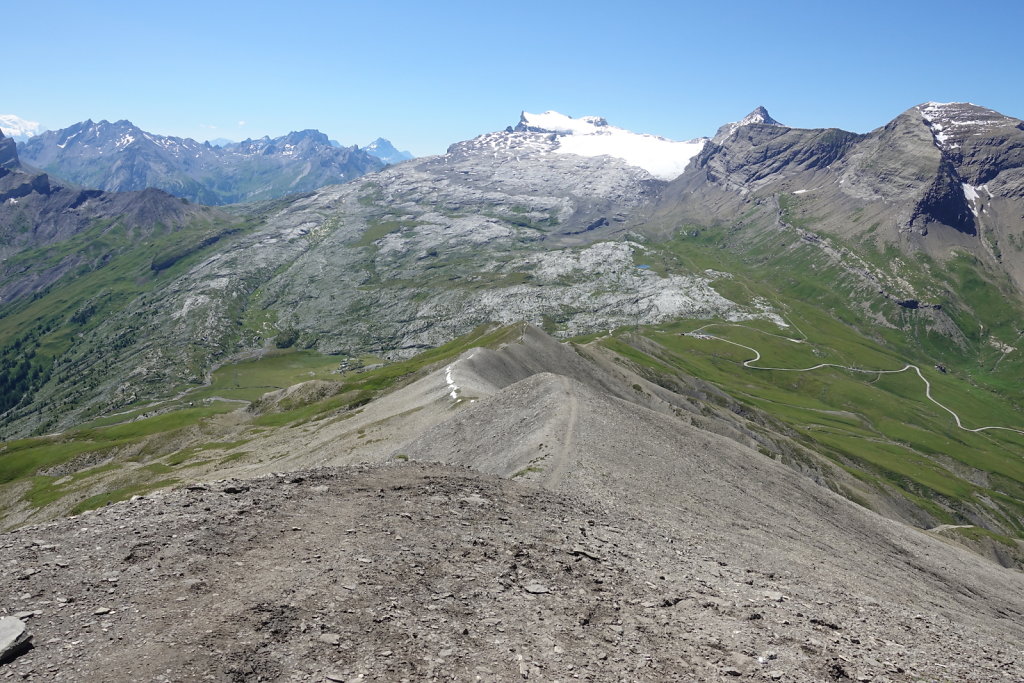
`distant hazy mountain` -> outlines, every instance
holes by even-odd
[[[227,145],[233,144],[237,141],[225,138],[215,138],[206,142],[215,147],[223,147]]]
[[[44,133],[28,139],[19,149],[22,159],[27,163],[84,186],[111,191],[129,191],[156,188],[198,203],[215,205],[274,198],[287,194],[313,190],[325,185],[342,183],[383,168],[384,162],[357,147],[333,147],[323,133],[313,130],[294,132],[278,138],[263,138],[216,146],[191,139],[151,134],[125,120],[114,122],[88,120],[64,129]]]
[[[175,248],[179,246],[172,233],[195,222],[205,228],[227,217],[218,210],[194,205],[155,189],[138,192],[112,193],[78,187],[21,165],[14,141],[0,133],[0,306],[45,289],[72,271],[81,268],[86,272],[109,259],[112,252],[129,248],[140,242],[153,243],[159,237],[164,235]],[[40,251],[81,237],[93,245],[90,249],[67,249],[44,257]]]
[[[31,137],[39,134],[45,130],[40,123],[26,120],[12,114],[0,115],[0,130],[6,136],[18,142],[26,141]]]
[[[415,157],[409,152],[397,150],[389,140],[382,138],[378,138],[364,147],[363,150],[389,164],[395,164]]]

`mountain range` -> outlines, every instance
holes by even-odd
[[[1018,676],[1024,568],[1024,357],[1024,122],[975,105],[925,102],[870,133],[785,127],[762,108],[706,137],[682,142],[617,128],[601,117],[523,112],[515,125],[451,145],[443,155],[403,161],[354,180],[276,199],[215,208],[195,206],[157,190],[129,193],[79,189],[24,165],[11,141],[0,137],[0,353],[4,353],[0,510],[5,527],[38,523],[145,495],[94,514],[106,541],[124,550],[130,610],[150,599],[131,566],[162,573],[160,548],[209,571],[205,591],[233,596],[207,608],[217,619],[261,633],[275,608],[247,597],[273,590],[278,551],[310,560],[294,576],[296,623],[281,621],[279,636],[305,653],[236,644],[230,662],[280,672],[309,664],[309,676],[421,677],[419,646],[383,636],[382,613],[418,623],[452,604],[475,616],[495,603],[525,624],[558,623],[529,646],[541,654],[501,661],[469,623],[441,639],[434,670],[501,678],[591,672],[595,678],[749,677],[761,680],[911,679]],[[344,566],[336,601],[392,596],[358,603],[359,636],[333,607],[314,616],[329,548],[351,547],[367,560]],[[245,518],[248,538],[280,538],[245,559],[262,569],[244,579],[206,550],[232,534],[218,520],[228,514]],[[39,545],[74,545],[80,524],[59,523]],[[136,512],[153,533],[138,545],[117,530]],[[157,669],[180,667],[154,635],[144,643]],[[188,635],[189,666],[204,667],[203,641]],[[436,573],[425,547],[456,548]],[[514,518],[531,540],[490,533]],[[164,534],[154,515],[174,509],[169,522],[186,541]],[[370,491],[381,500],[351,508],[342,498]],[[39,573],[51,590],[64,590],[60,574]],[[193,487],[164,496],[149,493],[177,483]],[[374,528],[368,518],[392,514],[396,523]],[[423,582],[422,608],[404,601]],[[666,655],[668,642],[686,644],[679,659]],[[313,522],[307,503],[334,523]],[[604,641],[612,655],[587,658]]]
[[[89,188],[120,192],[156,188],[199,204],[216,205],[276,198],[286,194],[310,191],[329,184],[346,182],[384,167],[385,162],[369,150],[333,145],[324,134],[314,130],[297,131],[274,139],[268,137],[218,145],[145,132],[126,120],[114,122],[88,120],[64,129],[39,133],[20,143],[19,154],[26,163],[66,180]]]

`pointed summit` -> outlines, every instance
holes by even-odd
[[[410,152],[397,150],[389,140],[382,138],[378,138],[363,148],[363,150],[389,164],[394,164],[406,160],[414,158]]]
[[[784,126],[782,124],[771,117],[766,108],[762,106],[758,106],[749,114],[739,121],[727,124],[719,128],[713,140],[714,143],[719,143],[730,136],[742,127],[755,124],[773,126]]]
[[[782,124],[772,118],[764,106],[759,106],[745,117],[737,124],[741,126],[755,124],[759,124],[781,126]]]

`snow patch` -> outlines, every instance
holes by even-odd
[[[957,137],[962,139],[968,136],[978,136],[985,135],[991,127],[1007,124],[1008,118],[992,110],[984,109],[968,103],[947,103],[929,102],[916,108],[932,132],[937,148],[946,151],[960,147],[960,143],[952,142]]]
[[[79,131],[66,138],[62,144],[57,144],[57,148],[63,149],[75,138],[80,135],[81,131]]]
[[[459,388],[452,376],[452,371],[454,364],[451,364],[446,367],[445,383],[446,381],[447,390],[450,390],[450,397],[455,401],[458,397],[458,392]]]
[[[975,202],[979,198],[979,194],[977,188],[967,183],[962,183],[962,188],[966,199],[970,202]]]
[[[978,188],[967,183],[962,183],[961,186],[966,200],[967,200],[973,214],[977,217],[979,214],[977,206],[977,202],[979,198]]]

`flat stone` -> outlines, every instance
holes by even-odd
[[[12,661],[32,648],[32,636],[27,630],[25,623],[16,617],[1,617],[0,622],[0,664]]]
[[[545,594],[550,592],[548,588],[541,584],[536,583],[532,583],[524,586],[524,590],[528,593],[535,594]]]
[[[318,636],[318,640],[323,643],[336,646],[340,644],[341,640],[340,634],[332,633],[324,633]]]

